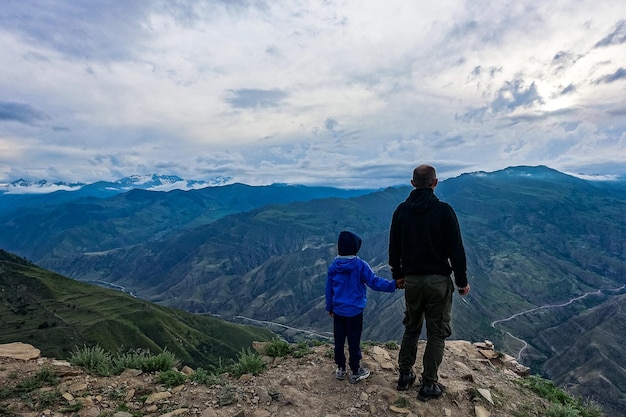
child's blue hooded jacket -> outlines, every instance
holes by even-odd
[[[328,269],[326,287],[326,310],[331,313],[346,317],[353,317],[363,312],[367,302],[367,286],[377,291],[394,292],[396,288],[395,281],[385,279],[376,275],[367,262],[359,258],[356,254],[360,248],[362,240],[358,235],[348,231],[342,231],[339,236],[338,243],[338,255],[333,261]]]

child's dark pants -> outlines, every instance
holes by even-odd
[[[363,313],[353,317],[345,317],[334,314],[334,340],[335,344],[334,353],[335,362],[339,368],[346,368],[346,359],[344,351],[345,341],[347,337],[349,352],[349,366],[353,373],[358,373],[362,356],[361,354],[360,343],[362,331],[363,319]]]

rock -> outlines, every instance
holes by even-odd
[[[128,402],[129,401],[134,397],[135,393],[136,392],[134,388],[131,388],[127,393],[124,399],[124,400]]]
[[[88,387],[88,385],[86,383],[78,382],[69,386],[68,389],[71,392],[75,393],[77,392],[86,390]]]
[[[195,372],[192,368],[188,366],[184,366],[181,370],[181,374],[182,373],[188,376],[191,375],[193,375]]]
[[[218,415],[216,411],[211,408],[207,408],[202,412],[201,417],[218,417]]]
[[[3,357],[21,360],[30,360],[39,358],[41,351],[31,345],[20,342],[14,342],[12,343],[4,344],[0,345],[0,357]]]
[[[392,359],[387,351],[379,346],[372,346],[369,353],[377,364],[379,368],[390,370],[395,370],[396,366],[395,361]]]
[[[268,392],[265,388],[261,387],[256,387],[255,390],[255,395],[259,398],[259,402],[262,404],[266,404],[271,403],[272,399]]]
[[[94,406],[94,402],[92,398],[89,396],[87,397],[81,398],[77,398],[77,402],[81,403],[83,406],[84,407],[89,408],[87,407],[92,407]]]
[[[390,388],[382,388],[378,393],[378,398],[388,403],[392,403],[396,401],[398,399],[399,395],[398,391],[394,390]]]
[[[389,409],[395,413],[400,414],[408,414],[412,412],[409,409],[395,406],[390,404]]]
[[[251,417],[270,417],[271,415],[271,413],[263,409],[256,409],[258,410],[254,410]]]
[[[253,375],[251,374],[244,374],[239,377],[239,382],[241,383],[245,383],[249,381],[253,378]]]
[[[491,404],[493,405],[494,404],[490,391],[487,389],[482,388],[478,388],[477,390],[480,395],[484,398]]]
[[[125,369],[120,375],[121,378],[125,378],[136,377],[142,374],[142,371],[137,369],[133,369],[127,368],[129,369]]]
[[[145,401],[146,404],[151,404],[157,401],[167,398],[171,397],[172,394],[168,391],[164,391],[162,392],[158,392],[150,395]]]
[[[496,359],[499,357],[499,353],[496,352],[492,350],[484,349],[479,349],[479,351],[485,358],[490,359]]]
[[[477,405],[474,407],[475,415],[477,417],[490,417],[491,413],[486,409],[483,407],[479,405]]]
[[[172,394],[175,394],[181,392],[183,389],[184,391],[185,385],[183,384],[178,386],[177,386],[171,389]]]
[[[505,356],[501,358],[506,369],[508,369],[521,376],[528,376],[530,373],[530,368],[525,366],[518,363],[516,359],[506,354]]]
[[[189,408],[180,408],[167,413],[161,415],[161,417],[171,417],[187,413],[188,409]]]

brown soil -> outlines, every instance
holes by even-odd
[[[404,392],[396,392],[397,372],[397,350],[380,345],[365,345],[362,364],[371,370],[371,377],[356,384],[336,380],[331,345],[314,346],[312,353],[300,358],[265,358],[269,368],[259,376],[245,375],[238,379],[222,374],[220,385],[208,386],[190,382],[174,388],[167,388],[157,383],[155,374],[144,374],[134,370],[127,370],[121,375],[113,377],[97,377],[69,364],[45,358],[26,360],[0,358],[0,416],[117,416],[151,416],[254,417],[286,416],[293,417],[380,416],[512,416],[540,416],[545,410],[545,402],[515,382],[522,377],[509,369],[513,365],[505,363],[503,356],[491,351],[492,360],[475,345],[464,341],[447,341],[443,365],[440,369],[440,381],[446,390],[441,398],[424,403],[416,399],[419,383]],[[27,395],[6,397],[1,394],[30,376],[40,373],[43,369],[50,370],[61,378],[56,385],[44,387]],[[419,376],[419,364],[414,369]],[[263,353],[263,345],[256,349]]]

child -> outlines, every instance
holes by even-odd
[[[338,254],[331,264],[328,269],[326,287],[326,309],[328,313],[334,320],[334,358],[337,365],[336,378],[340,380],[344,380],[346,373],[346,359],[344,351],[344,345],[347,337],[349,349],[349,365],[352,371],[348,381],[353,384],[368,377],[371,373],[368,369],[360,366],[361,354],[360,343],[363,321],[363,311],[367,302],[367,286],[377,291],[394,292],[396,288],[396,281],[383,279],[375,274],[368,263],[356,256],[361,246],[362,239],[354,233],[347,231],[343,231],[339,234],[338,243]]]

